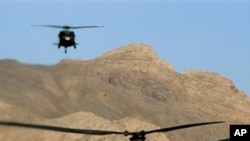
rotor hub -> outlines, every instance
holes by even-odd
[[[129,138],[130,140],[131,141],[145,141],[146,139],[145,135],[145,131],[143,130],[139,132],[131,132],[125,131],[124,134],[126,136],[130,135],[133,136]]]

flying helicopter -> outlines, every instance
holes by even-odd
[[[144,130],[138,132],[134,132],[124,131],[125,132],[117,131],[98,130],[83,129],[69,128],[53,126],[46,125],[32,124],[16,122],[14,122],[0,121],[0,125],[7,126],[21,127],[28,128],[38,129],[54,131],[62,132],[67,133],[83,134],[92,135],[110,135],[115,134],[117,135],[132,136],[128,139],[131,141],[146,141],[146,135],[154,133],[165,132],[167,132],[180,129],[206,125],[212,124],[225,123],[222,121],[204,122],[200,123],[196,123],[180,125],[172,127],[157,129],[148,131],[144,131]],[[224,139],[222,140],[218,140],[221,141],[229,141],[229,139]]]
[[[65,53],[67,53],[67,49],[68,47],[72,47],[73,46],[75,50],[77,48],[75,47],[79,44],[75,42],[75,33],[69,29],[73,29],[88,28],[94,28],[105,27],[103,26],[66,26],[50,25],[37,25],[35,26],[46,27],[55,28],[59,28],[64,29],[60,31],[58,35],[59,39],[59,43],[54,43],[56,46],[57,44],[59,49],[62,45],[65,49]]]

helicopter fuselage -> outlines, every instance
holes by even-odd
[[[59,49],[62,45],[65,49],[65,53],[67,53],[67,48],[72,46],[76,49],[77,42],[76,44],[75,39],[75,33],[72,31],[70,31],[66,29],[67,30],[60,31],[59,35],[58,33],[59,40],[58,47]]]
[[[61,45],[62,46],[66,48],[71,46],[75,46],[73,47],[76,48],[75,37],[75,35],[73,31],[62,31],[58,34],[59,40],[58,48],[59,46],[59,49]]]

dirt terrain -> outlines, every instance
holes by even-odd
[[[235,87],[232,81],[222,76],[218,73],[198,70],[189,70],[183,73],[177,72],[172,65],[158,57],[149,45],[143,44],[132,44],[106,52],[101,56],[91,60],[79,60],[65,59],[56,65],[39,65],[23,64],[13,60],[0,60],[0,120],[5,121],[18,121],[28,123],[37,123],[62,126],[95,129],[99,128],[119,131],[128,130],[145,130],[154,128],[167,127],[190,123],[212,121],[227,121],[223,124],[211,125],[175,131],[164,134],[156,134],[147,140],[194,141],[214,141],[229,137],[229,124],[236,123],[250,123],[250,100],[245,93]],[[0,126],[0,140],[11,141],[34,141],[50,140],[57,141],[94,141],[129,140],[124,136],[87,136],[26,129],[8,128]]]

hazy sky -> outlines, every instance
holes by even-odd
[[[170,63],[178,72],[183,72],[190,69],[195,69],[216,72],[232,80],[239,89],[250,95],[250,59],[249,55],[250,51],[250,2],[220,1],[213,0],[204,2],[193,1],[185,2],[181,1],[177,2],[170,1],[152,2],[115,2],[109,1],[89,2],[72,1],[68,2],[64,1],[52,2],[26,0],[9,2],[0,0],[0,21],[1,19],[0,38],[1,43],[0,52],[0,59],[15,59],[23,63],[40,64],[57,64],[62,58],[84,59],[82,60],[91,59],[100,56],[107,51],[133,43],[143,43],[150,44],[155,52],[163,59]],[[76,40],[79,44],[77,50],[69,47],[68,54],[64,54],[64,49],[58,50],[54,43],[58,42],[58,35],[59,29],[36,27],[31,25],[47,25],[70,25],[74,26],[83,25],[98,25],[105,26],[104,28],[86,29],[82,29],[74,30],[76,34]]]

